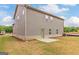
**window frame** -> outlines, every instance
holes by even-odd
[[[45,21],[48,21],[49,20],[49,16],[47,15],[45,15]]]
[[[23,8],[22,15],[26,14],[25,13],[25,10]]]
[[[58,34],[58,29],[56,29],[56,34]]]
[[[53,17],[51,16],[50,15],[50,20],[53,21]]]
[[[49,35],[53,34],[52,33],[52,29],[49,29]]]

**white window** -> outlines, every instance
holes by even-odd
[[[50,20],[53,21],[53,17],[51,16],[50,15]]]
[[[48,15],[45,15],[45,19],[48,19],[49,18]]]
[[[49,16],[47,15],[45,15],[45,20],[48,21],[49,20]]]
[[[24,9],[22,12],[23,16],[24,14]]]

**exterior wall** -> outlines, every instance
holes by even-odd
[[[53,17],[53,19],[51,22],[50,17],[52,16],[49,16],[48,21],[46,21],[45,16],[45,14],[39,12],[29,9],[27,9],[27,25],[28,23],[27,28],[27,35],[30,37],[43,37],[43,34],[44,34],[44,37],[49,37],[47,36],[51,37],[49,36],[53,37],[58,36],[62,36],[63,32],[64,21],[60,19]],[[51,29],[51,35],[49,35],[49,29]],[[58,29],[58,34],[56,34],[56,29]],[[42,31],[43,28],[44,32],[44,33]]]
[[[57,36],[61,36],[65,33],[63,33],[64,27],[64,20],[59,19],[55,18],[54,18],[52,23],[50,25],[52,29],[52,32],[54,37]],[[58,35],[56,32],[57,28],[58,30]]]
[[[21,39],[25,39],[25,9],[23,5],[19,5],[17,9],[16,16],[15,17],[15,21],[13,29],[13,35]],[[24,13],[23,15],[23,11],[24,9]]]
[[[18,37],[16,38],[25,39],[23,40],[30,38],[38,38],[47,37],[51,37],[62,36],[63,34],[64,20],[59,19],[55,17],[54,16],[51,22],[50,16],[51,17],[53,17],[48,15],[48,20],[45,19],[45,15],[47,15],[42,13],[29,9],[30,8],[25,8],[24,5],[18,5],[18,6],[15,18],[15,23],[13,29],[13,36]],[[51,29],[51,35],[49,35],[49,29]],[[56,33],[57,31],[56,30],[58,29],[58,33]],[[24,13],[23,15],[23,11],[24,9]],[[18,18],[19,15],[19,20]]]
[[[43,28],[43,27],[42,23],[43,25],[43,15],[40,13],[38,13],[29,9],[27,9],[27,25],[28,23],[27,28],[27,36],[31,38],[32,37],[33,38],[40,37],[41,31],[40,32],[41,28]]]

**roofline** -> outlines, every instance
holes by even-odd
[[[30,6],[25,5],[26,8],[34,10],[41,13],[46,14],[50,16],[55,17],[59,19],[64,20],[64,19],[57,16],[51,14],[38,9],[34,8]]]
[[[15,19],[16,14],[18,7],[18,6],[17,4],[15,10],[14,14],[13,19]]]
[[[32,10],[45,14],[49,15],[50,16],[55,17],[59,19],[64,20],[64,19],[57,16],[51,14],[38,9],[32,7],[25,4],[24,7],[25,7]],[[18,4],[16,7],[16,9],[14,15],[14,20],[15,18],[18,7]]]

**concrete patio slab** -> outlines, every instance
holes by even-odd
[[[47,38],[39,38],[41,39],[37,39],[37,40],[48,43],[58,41],[60,40],[56,39],[51,38],[53,39]]]

